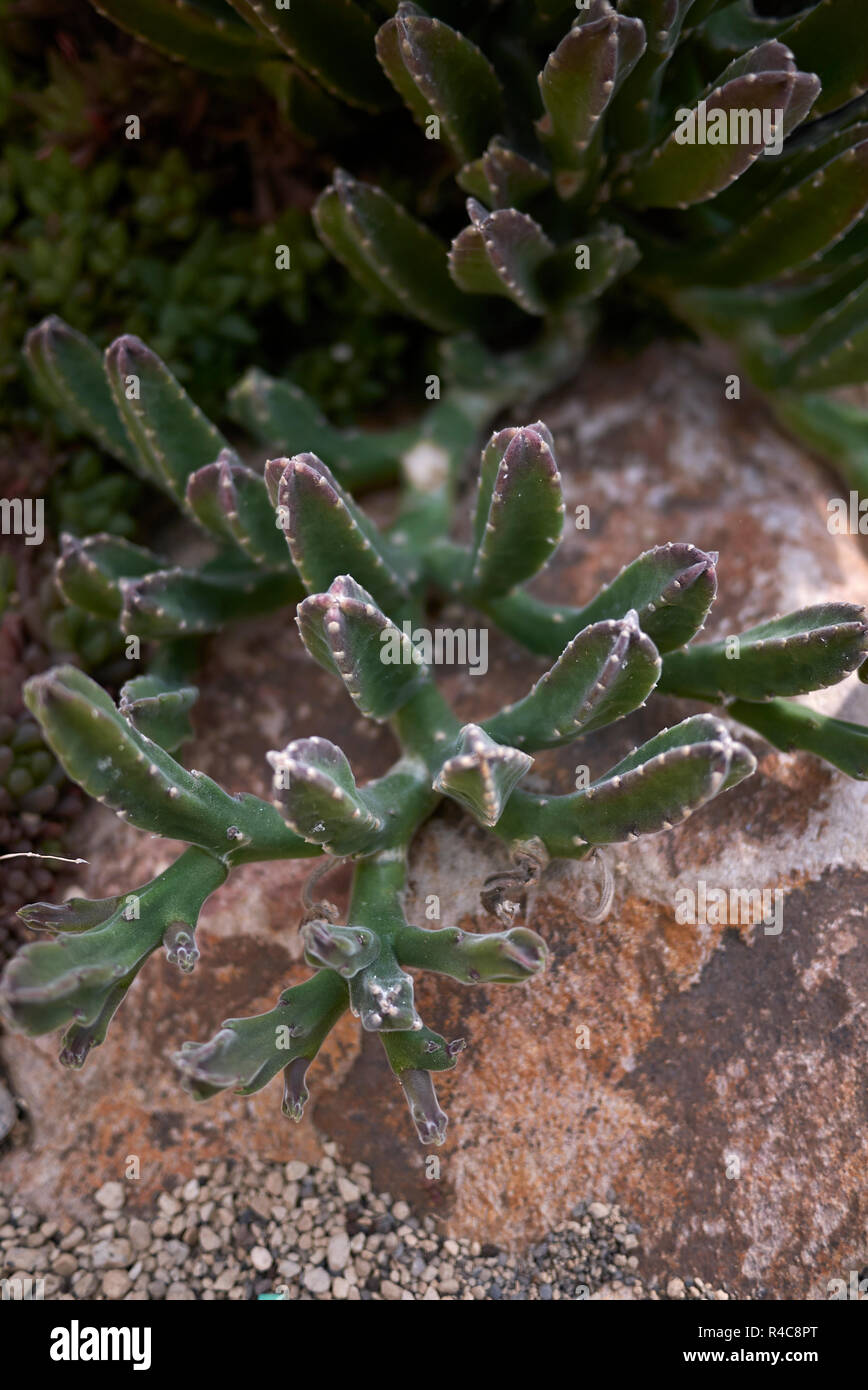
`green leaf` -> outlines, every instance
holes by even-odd
[[[550,176],[541,166],[509,146],[502,136],[495,136],[481,157],[464,165],[456,177],[456,181],[462,189],[485,204],[496,208],[519,208],[550,184]]]
[[[627,77],[612,106],[610,118],[607,122],[607,135],[611,134],[615,146],[627,150],[641,148],[653,139],[660,126],[661,100],[660,95],[669,62],[678,42],[683,22],[693,0],[621,0],[620,13],[643,22],[647,47]]]
[[[190,474],[185,489],[187,508],[194,520],[220,542],[233,541],[225,510],[220,501],[220,465],[224,460],[231,463],[234,459],[234,454],[221,452],[216,462],[208,464]]]
[[[690,115],[680,120],[676,128],[643,162],[633,168],[620,187],[619,194],[629,203],[641,207],[685,208],[712,198],[736,179],[761,155],[764,147],[763,113],[785,109],[791,94],[794,80],[792,74],[773,71],[738,76],[712,92],[704,106],[694,107]],[[710,123],[720,119],[716,113],[721,113],[728,124],[732,110],[747,113],[749,139],[717,144],[698,142],[703,109]]]
[[[719,88],[736,78],[748,75],[763,75],[776,71],[791,76],[793,81],[782,110],[783,117],[780,133],[775,126],[775,132],[788,136],[805,118],[816,100],[820,87],[819,79],[811,72],[800,72],[788,47],[776,40],[767,40],[756,45],[732,61],[703,95],[706,99],[714,89]]]
[[[572,307],[597,298],[638,263],[641,255],[637,243],[628,237],[620,225],[598,224],[593,232],[583,235],[581,240],[560,247],[551,260],[540,269],[540,284],[545,298],[551,304],[565,304]]]
[[[171,930],[185,926],[191,939],[204,901],[226,878],[226,867],[199,849],[189,849],[164,872],[134,892],[100,902],[79,900],[58,910],[39,903],[21,911],[27,921],[62,933],[55,941],[33,943],[23,948],[7,967],[0,985],[0,1008],[12,1026],[34,1037],[68,1025],[60,1061],[75,1069],[82,1067],[91,1049],[104,1041],[109,1025],[138,972]]]
[[[775,412],[789,429],[813,448],[824,454],[833,464],[847,486],[863,496],[868,496],[868,410],[823,395],[779,393],[771,398]]]
[[[182,59],[196,68],[234,78],[255,72],[260,62],[269,55],[268,47],[224,5],[213,7],[196,0],[179,4],[172,0],[91,0],[97,10],[127,32],[169,56]]]
[[[330,148],[336,147],[351,135],[356,115],[336,98],[329,94],[314,80],[299,68],[285,61],[282,55],[276,55],[274,61],[264,61],[257,72],[258,78],[274,97],[280,113],[296,138],[305,145],[317,147],[324,143]]]
[[[275,1008],[265,1013],[246,1018],[234,1018],[224,1021],[216,1034],[206,1044],[187,1042],[170,1058],[182,1076],[186,1088],[196,1101],[207,1099],[224,1089],[246,1096],[260,1090],[281,1070],[288,1071],[300,1062],[307,1063],[315,1057],[324,1039],[347,1007],[347,986],[334,971],[324,970],[300,984],[283,991]],[[284,1112],[298,1120],[303,1100],[299,1098],[297,1114],[284,1103]]]
[[[439,20],[427,17],[416,5],[401,2],[395,18],[386,22],[377,34],[377,51],[381,65],[417,120],[424,126],[427,116],[433,113],[439,120],[443,134],[458,159],[465,162],[481,154],[489,140],[502,126],[504,113],[502,88],[492,66],[474,43]]]
[[[389,547],[372,524],[344,491],[326,466],[312,454],[303,454],[283,462],[278,488],[278,511],[296,568],[309,592],[325,591],[339,574],[351,574],[385,611],[400,614],[408,602],[408,590],[394,563]]]
[[[780,36],[793,52],[798,63],[818,73],[822,83],[822,91],[815,108],[815,115],[822,115],[850,101],[868,90],[868,43],[866,39],[865,10],[861,0],[822,0],[819,4],[797,18]]]
[[[461,1038],[448,1045],[442,1036],[424,1026],[420,1029],[380,1033],[381,1039],[394,1074],[400,1078],[412,1071],[445,1071],[455,1068],[458,1056],[466,1045]]]
[[[115,340],[106,352],[106,371],[115,404],[144,471],[150,476],[161,481],[163,487],[184,506],[187,477],[199,468],[214,461],[224,449],[234,456],[223,436],[190,399],[160,359],[138,338],[128,335]]]
[[[467,293],[503,296],[511,300],[528,314],[545,315],[547,305],[539,285],[538,272],[554,251],[553,244],[534,220],[526,214],[513,209],[500,209],[489,213],[473,197],[466,201],[471,225],[462,230],[453,242],[449,254],[449,272],[456,285]]]
[[[263,444],[288,455],[306,449],[327,456],[340,433],[331,425],[312,398],[293,382],[274,378],[257,368],[250,368],[232,389],[229,398],[232,417]]]
[[[707,553],[685,543],[667,543],[645,552],[622,570],[610,584],[602,587],[595,598],[580,611],[584,625],[606,618],[618,618],[631,609],[636,610],[640,627],[662,654],[690,640],[703,626],[717,589],[716,552]]]
[[[598,125],[615,91],[616,83],[638,59],[645,46],[643,28],[638,21],[617,15],[610,5],[604,1],[595,5],[593,16],[584,17],[581,23],[569,30],[549,57],[538,79],[545,115],[536,122],[537,133],[556,167],[569,170],[579,168]],[[629,64],[623,65],[619,59],[619,38],[622,27],[633,41]]]
[[[430,1072],[451,1069],[455,1065],[458,1052],[466,1045],[461,1038],[449,1044],[439,1035],[424,1027],[415,1031],[387,1032],[379,1034],[390,1065],[402,1088],[420,1140],[424,1144],[442,1145],[445,1141],[448,1120],[438,1103]]]
[[[69,777],[131,824],[155,834],[200,846],[227,864],[255,858],[305,855],[305,846],[289,832],[275,809],[252,795],[229,796],[210,777],[185,771],[163,748],[149,739],[120,714],[108,695],[91,679],[72,667],[58,667],[29,680],[24,689],[25,703],[41,725],[46,740]]]
[[[322,415],[312,398],[290,381],[271,378],[257,368],[249,370],[229,394],[233,418],[271,450],[272,454],[290,455],[307,451],[321,457],[350,489],[393,481],[398,471],[400,456],[408,442],[408,431],[399,429],[369,433],[356,430],[338,430]]]
[[[781,699],[773,699],[760,704],[737,700],[728,705],[728,713],[739,722],[758,733],[775,747],[785,752],[798,750],[810,753],[833,765],[852,778],[863,780],[868,778],[868,728],[858,724],[825,716],[804,705]]]
[[[736,784],[755,769],[755,761],[747,749],[734,741],[723,723],[709,715],[700,715],[689,719],[649,740],[586,790],[567,796],[541,798],[518,792],[513,796],[496,831],[509,841],[526,840],[530,826],[552,857],[582,857],[591,845],[619,843],[673,828],[716,795]]]
[[[473,933],[454,928],[424,929],[404,924],[395,937],[395,948],[402,965],[442,974],[466,984],[523,982],[545,971],[548,951],[542,938],[526,928],[516,927],[501,932]]]
[[[684,37],[691,36],[696,28],[705,23],[714,12],[721,8],[733,8],[733,0],[694,0],[688,16],[688,33]],[[758,23],[765,22],[758,19]],[[781,21],[771,21],[779,23]]]
[[[462,727],[454,754],[445,761],[432,783],[434,789],[465,807],[482,825],[491,826],[497,823],[515,786],[532,765],[533,759],[519,749],[505,746],[491,738],[484,729],[474,723]]]
[[[682,24],[695,0],[622,0],[620,7],[623,13],[639,18],[645,27],[649,51],[658,54],[670,53],[674,49],[680,36]]]
[[[758,43],[774,37],[786,26],[787,20],[776,16],[759,16],[754,13],[752,0],[694,0],[693,11],[704,25],[702,38],[714,52],[741,52]],[[691,17],[690,30],[694,28],[696,21]]]
[[[230,0],[231,4],[261,32],[267,31],[278,46],[314,77],[328,91],[353,105],[375,111],[387,105],[391,94],[376,61],[374,50],[376,24],[356,0],[295,0],[288,9],[276,8],[272,0]]]
[[[36,379],[49,401],[65,410],[79,428],[115,457],[153,481],[151,472],[139,464],[118,414],[105,374],[102,353],[87,337],[73,329],[57,316],[49,316],[27,334],[24,351]]]
[[[305,960],[313,969],[332,969],[343,978],[348,979],[373,962],[380,951],[380,939],[374,932],[366,928],[354,926],[341,927],[324,920],[314,919],[301,924],[300,933],[304,946]]]
[[[331,186],[321,195],[314,209],[314,218],[322,240],[365,287],[384,296],[391,306],[421,320],[439,331],[447,332],[472,325],[473,318],[466,302],[448,276],[446,250],[437,237],[378,188],[356,181],[339,169]]]
[[[759,160],[726,191],[716,201],[714,210],[739,223],[754,216],[758,206],[764,206],[822,169],[835,157],[860,144],[868,135],[868,122],[859,121],[839,129],[830,128],[828,120],[811,121],[788,139],[781,154],[772,160],[765,158]]]
[[[351,767],[341,749],[325,738],[296,739],[281,750],[270,751],[266,756],[274,772],[273,785],[275,796],[292,828],[308,843],[323,847],[328,854],[342,855],[370,853],[381,839],[384,822],[357,787]]]
[[[233,541],[252,564],[278,570],[291,569],[291,561],[276,521],[275,512],[262,477],[238,462],[232,453],[222,453],[216,462],[201,468],[188,479],[186,497],[188,506],[198,520],[209,529]]]
[[[426,17],[423,10],[416,5],[401,3],[398,7],[400,18],[394,16],[386,20],[376,33],[376,53],[381,67],[417,123],[424,129],[427,118],[432,114],[432,107],[404,57],[403,48],[410,47],[405,38],[405,20],[414,15]]]
[[[739,286],[771,279],[821,256],[859,220],[868,204],[868,140],[864,140],[834,158],[817,171],[765,205],[757,215],[730,233],[717,249],[694,261],[686,256],[683,262],[684,271],[701,282]]]
[[[863,607],[841,603],[829,603],[809,607],[748,629],[737,637],[695,646],[685,651],[669,653],[664,662],[659,690],[694,698],[717,699],[730,695],[749,700],[763,700],[775,695],[794,695],[836,684],[860,664],[868,647],[868,623]]]
[[[798,390],[820,390],[848,384],[860,384],[868,378],[868,285],[864,277],[864,267],[860,267],[863,281],[838,304],[821,317],[777,366],[777,379],[782,388]]]
[[[303,588],[294,574],[231,568],[194,571],[179,566],[156,571],[138,579],[120,580],[123,603],[120,624],[123,631],[147,639],[199,634],[217,631],[230,621],[272,611],[299,600]]]
[[[199,694],[196,686],[172,686],[164,679],[153,674],[142,674],[125,683],[119,693],[118,712],[132,723],[139,732],[169,752],[173,752],[194,736],[189,713]]]
[[[555,658],[562,652],[565,641],[593,623],[608,619],[621,619],[631,608],[637,612],[640,628],[663,654],[687,643],[703,626],[717,590],[716,553],[708,554],[685,543],[669,543],[649,550],[625,567],[609,585],[604,585],[593,600],[581,610],[545,604],[520,592],[505,599],[486,602],[486,611],[505,630],[532,651]]]
[[[554,666],[539,679],[528,696],[484,722],[483,728],[499,742],[534,750],[570,742],[581,734],[611,723],[643,704],[658,681],[662,663],[653,644],[640,630],[636,613],[632,610],[621,620],[610,619],[587,627],[570,641]]]
[[[311,596],[299,605],[297,620],[303,642],[314,659],[340,678],[361,713],[379,722],[387,719],[403,706],[428,678],[428,674],[408,636],[394,625],[378,608],[369,594],[348,575],[336,577],[326,593]]]
[[[504,430],[494,435],[484,451],[475,518],[475,553],[472,558],[469,582],[473,593],[486,597],[502,594],[538,572],[545,565],[561,539],[564,510],[559,474],[548,430],[540,424]]]
[[[56,584],[66,601],[102,618],[116,618],[120,615],[123,603],[122,581],[147,575],[166,563],[153,553],[116,536],[104,533],[82,539],[65,533],[61,537],[61,555],[56,567]]]
[[[698,316],[716,332],[726,336],[739,328],[745,321],[758,318],[779,336],[805,335],[806,346],[820,320],[834,314],[851,295],[863,285],[868,273],[868,253],[863,253],[841,268],[834,269],[823,275],[811,275],[803,281],[797,278],[779,281],[768,287],[749,287],[741,290],[700,288],[679,294],[677,303],[686,305],[686,313]],[[786,386],[785,368],[781,372]]]
[[[373,241],[367,246],[362,247],[358,230],[354,225],[342,194],[346,187],[344,183],[340,188],[336,185],[330,185],[321,193],[314,206],[312,214],[319,237],[332,254],[341,262],[368,294],[390,311],[401,313],[409,313],[406,290],[403,297],[392,288],[381,273],[383,259]],[[373,266],[368,254],[374,254],[377,258]]]
[[[38,902],[21,907],[17,914],[31,930],[43,930],[55,933],[79,933],[104,924],[125,904],[127,895],[122,894],[99,900],[72,898],[59,904]]]

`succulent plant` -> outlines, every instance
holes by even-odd
[[[521,895],[553,858],[587,860],[608,846],[670,829],[751,774],[756,760],[717,714],[697,713],[662,731],[572,795],[547,795],[521,786],[537,751],[571,742],[642,707],[656,687],[712,702],[737,698],[739,720],[782,708],[793,726],[803,712],[784,698],[842,680],[865,661],[868,638],[864,609],[825,603],[743,633],[737,661],[715,643],[690,644],[704,624],[716,590],[715,558],[687,544],[664,545],[642,554],[581,610],[543,605],[524,588],[549,560],[560,539],[565,509],[552,437],[543,423],[497,430],[482,453],[471,541],[464,547],[447,539],[451,474],[449,455],[430,442],[411,445],[403,509],[385,534],[373,525],[325,461],[310,451],[267,461],[263,480],[239,464],[139,344],[123,341],[107,354],[117,407],[138,455],[197,518],[225,531],[260,570],[274,604],[296,598],[298,634],[311,657],[341,683],[363,716],[390,727],[402,751],[386,775],[360,786],[344,751],[324,738],[298,738],[267,754],[273,776],[273,804],[251,795],[230,796],[208,776],[185,768],[166,751],[166,722],[179,715],[177,691],[152,685],[128,692],[118,707],[91,678],[67,666],[36,676],[26,686],[26,703],[68,775],[134,827],[187,844],[180,858],[153,881],[113,898],[24,908],[24,921],[55,939],[25,946],[3,974],[0,1001],[10,1024],[34,1035],[65,1028],[61,1060],[77,1068],[99,1043],[141,967],[161,946],[183,972],[197,964],[196,923],[203,904],[237,866],[259,860],[318,858],[324,867],[350,859],[354,876],[346,921],[309,895],[300,933],[311,978],[284,990],[270,1012],[226,1020],[208,1042],[185,1042],[173,1059],[192,1095],[204,1099],[226,1089],[247,1095],[284,1072],[284,1113],[298,1120],[307,1099],[306,1071],[334,1023],[349,1008],[365,1030],[378,1033],[423,1143],[443,1142],[446,1124],[431,1075],[452,1068],[463,1045],[432,1032],[417,1014],[412,970],[432,970],[466,983],[529,981],[543,972],[547,949],[539,935],[516,922]],[[431,585],[472,605],[553,663],[524,698],[474,723],[460,724],[438,688],[413,633]],[[454,801],[504,845],[513,867],[488,881],[482,900],[502,929],[480,933],[408,923],[403,906],[409,845],[442,798]],[[103,541],[67,558],[63,583],[138,615],[146,610],[126,592],[142,580],[122,577],[126,554]],[[863,730],[849,743],[845,725],[830,720],[835,733],[809,730],[817,750],[861,776],[868,773]],[[204,580],[160,579],[160,606],[196,626]],[[133,376],[143,387],[134,410],[120,387]],[[109,435],[119,427],[104,398],[98,423]],[[275,539],[286,554],[284,569],[276,565]]]
[[[84,332],[116,333],[123,328],[146,337],[210,409],[218,408],[256,343],[262,365],[287,369],[330,410],[349,419],[378,406],[402,386],[406,361],[420,359],[426,333],[378,308],[347,274],[339,273],[315,231],[308,207],[323,179],[308,167],[312,158],[291,138],[279,143],[283,164],[272,173],[266,133],[279,117],[264,90],[258,103],[218,102],[217,85],[192,72],[180,83],[177,67],[139,49],[136,60],[103,44],[79,57],[66,49],[68,14],[39,22],[16,6],[14,15],[0,14],[0,125],[4,150],[0,159],[0,432],[45,429],[28,388],[18,347],[28,327],[43,314],[58,313]],[[126,112],[139,114],[145,138],[127,142],[124,131]],[[18,53],[9,31],[24,24],[35,52]],[[282,245],[291,252],[291,270],[275,264]],[[200,124],[191,128],[190,112],[199,110]],[[14,90],[15,100],[3,102],[5,89]],[[304,336],[288,330],[305,324]],[[100,23],[86,8],[83,18]]]
[[[214,554],[198,568],[178,566],[119,535],[102,532],[84,538],[72,531],[63,534],[56,583],[68,603],[96,617],[118,621],[122,631],[144,641],[194,637],[217,630],[231,618],[266,612],[301,597],[304,588],[277,529],[263,478],[247,467],[216,425],[206,418],[154,352],[133,335],[115,340],[103,356],[90,340],[53,315],[28,333],[26,355],[44,396],[106,452],[169,498],[211,541]],[[532,394],[561,375],[570,362],[571,340],[562,337],[533,354],[524,353],[496,364],[470,347],[465,356],[455,343],[446,369],[449,394],[412,425],[376,432],[340,430],[325,419],[312,399],[297,386],[252,369],[231,392],[230,409],[236,420],[267,447],[289,453],[301,441],[315,448],[353,491],[395,479],[403,468],[411,480],[432,471],[442,478],[426,501],[427,525],[435,514],[441,530],[448,524],[451,492],[448,478],[460,468],[481,427],[507,400]]]
[[[406,588],[396,581],[383,593],[371,528],[349,493],[400,479],[404,496],[387,544],[415,583],[429,582],[442,594],[478,607],[500,628],[537,655],[559,657],[566,634],[635,605],[643,628],[666,656],[659,689],[712,703],[738,702],[739,719],[782,748],[805,747],[857,778],[868,774],[862,727],[805,713],[786,698],[840,680],[835,662],[842,649],[858,653],[861,617],[852,605],[820,605],[744,633],[725,644],[696,644],[681,652],[701,626],[716,584],[715,561],[688,544],[649,551],[612,582],[612,596],[578,609],[544,603],[520,585],[551,552],[559,524],[541,511],[543,534],[530,539],[531,516],[497,507],[477,538],[481,546],[469,572],[467,555],[447,538],[465,463],[482,427],[509,403],[532,398],[571,369],[576,340],[557,332],[533,349],[495,356],[467,337],[450,340],[444,355],[444,395],[411,424],[382,431],[343,431],[330,424],[301,389],[252,368],[230,393],[232,416],[273,453],[263,475],[250,468],[146,345],[130,335],[116,340],[102,356],[90,341],[53,317],[29,333],[26,354],[44,392],[105,450],[165,494],[211,543],[211,555],[198,566],[181,566],[111,533],[62,537],[56,586],[75,612],[119,625],[122,634],[167,647],[155,673],[164,694],[177,682],[189,709],[195,654],[182,649],[231,621],[296,603],[307,589],[326,588],[341,565],[380,597],[386,610],[406,602]],[[287,548],[274,522],[276,458],[287,458],[306,445],[329,471],[330,481],[310,485],[336,489],[352,525],[338,554]],[[503,431],[483,454],[482,484],[494,490]],[[513,532],[498,534],[498,517],[513,516]],[[686,596],[696,607],[683,619]],[[646,598],[633,604],[635,583]]]
[[[45,814],[53,809],[58,799],[58,785],[62,778],[51,754],[45,747],[39,727],[32,719],[14,720],[7,715],[0,718],[0,808],[7,813],[17,804],[26,813]]]
[[[122,0],[97,0],[99,10],[167,52],[239,77],[284,63],[297,90],[309,96],[297,104],[303,127],[318,96],[323,144],[338,107],[375,122],[402,101],[419,127],[418,201],[426,225],[383,189],[339,169],[316,206],[322,239],[370,293],[441,332],[469,328],[495,338],[519,331],[519,319],[553,321],[590,312],[600,297],[645,311],[653,300],[693,329],[721,333],[737,344],[745,365],[788,423],[832,455],[853,485],[868,493],[864,412],[838,403],[828,391],[868,377],[868,300],[865,288],[868,143],[868,39],[861,0],[810,0],[796,16],[758,17],[750,0],[433,0],[424,6],[404,0],[305,0],[279,9],[264,0],[212,0],[197,6],[142,0],[132,13]],[[392,183],[391,145],[372,124],[383,185]],[[445,175],[450,169],[467,200],[465,226]]]
[[[106,459],[93,449],[72,450],[50,482],[48,509],[53,528],[67,530],[78,535],[99,531],[131,538],[136,532],[136,512],[142,490],[135,479],[126,471],[106,467]]]

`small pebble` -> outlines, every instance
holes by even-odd
[[[102,1289],[104,1296],[107,1300],[113,1300],[122,1299],[132,1286],[129,1276],[125,1270],[114,1269],[109,1271],[103,1276]]]
[[[314,1293],[324,1293],[329,1290],[331,1281],[328,1272],[321,1267],[308,1267],[304,1272],[303,1281],[305,1288]]]
[[[82,1225],[55,1209],[52,1221],[22,1206],[0,1203],[0,1278],[44,1278],[45,1297],[76,1300],[252,1300],[277,1293],[290,1300],[386,1301],[727,1300],[730,1293],[689,1275],[645,1283],[640,1276],[641,1226],[618,1206],[615,1192],[576,1204],[567,1220],[518,1253],[489,1241],[460,1239],[440,1231],[433,1217],[417,1215],[408,1201],[374,1190],[370,1170],[363,1164],[342,1165],[338,1145],[328,1143],[314,1166],[296,1159],[279,1165],[256,1159],[199,1163],[193,1176],[172,1192],[162,1191],[128,1217],[122,1212],[130,1189],[120,1182],[106,1182],[97,1190]]]
[[[108,1211],[116,1212],[124,1206],[125,1194],[123,1186],[119,1181],[104,1183],[95,1194],[95,1199],[97,1203]]]

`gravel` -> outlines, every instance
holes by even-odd
[[[91,1299],[123,1301],[251,1300],[266,1296],[295,1300],[369,1301],[646,1299],[657,1300],[727,1300],[728,1292],[683,1275],[646,1283],[638,1276],[641,1230],[616,1203],[598,1200],[577,1205],[569,1219],[522,1252],[445,1234],[433,1216],[416,1216],[407,1202],[373,1190],[370,1170],[361,1163],[341,1167],[336,1146],[327,1142],[315,1168],[297,1160],[283,1164],[224,1161],[198,1165],[192,1178],[157,1196],[151,1215],[141,1210],[141,1197],[134,1184],[107,1181],[96,1193],[83,1224],[62,1213],[49,1220],[6,1197],[0,1198],[0,1278],[43,1278],[45,1299]]]

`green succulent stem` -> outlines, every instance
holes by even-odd
[[[405,849],[379,853],[357,865],[354,872],[348,917],[351,922],[370,929],[384,942],[392,944],[405,921],[401,898],[406,886],[407,866]]]
[[[228,872],[226,866],[209,853],[194,846],[189,846],[161,877],[165,883],[182,885],[186,897],[188,893],[191,901],[201,904],[225,881]],[[189,924],[195,926],[195,918]]]
[[[578,633],[586,624],[584,609],[552,604],[537,598],[521,589],[503,597],[481,601],[479,605],[496,626],[529,650],[538,655],[554,657],[559,655],[567,641]]]
[[[39,903],[22,910],[23,919],[31,926],[59,932],[54,941],[38,941],[26,947],[11,963],[4,978],[3,1009],[10,1022],[33,1036],[67,1026],[61,1058],[65,1065],[81,1068],[92,1048],[103,1042],[110,1023],[145,961],[164,943],[175,948],[182,928],[191,944],[202,904],[226,879],[228,869],[213,856],[192,846],[161,874],[135,892],[99,902],[74,899],[59,907]]]
[[[281,995],[281,1000],[290,1001],[294,1011],[307,1017],[310,1021],[310,1030],[298,1054],[312,1061],[326,1037],[338,1020],[348,1008],[348,997],[346,984],[334,971],[325,969],[316,972],[310,979],[291,987]]]
[[[864,726],[823,715],[805,705],[787,699],[774,699],[760,704],[736,699],[727,706],[727,713],[735,720],[759,734],[775,747],[784,752],[799,750],[812,754],[834,765],[847,775],[860,780],[868,779],[868,730]]]
[[[517,982],[528,979],[546,967],[546,949],[542,939],[525,928],[513,928],[505,932],[470,933],[454,928],[425,929],[405,924],[399,931],[395,943],[397,955],[403,965],[442,974],[466,984],[482,982]]]
[[[420,760],[428,774],[433,777],[450,750],[460,731],[460,724],[433,681],[428,681],[397,713],[392,721],[395,734],[408,754]]]
[[[554,658],[559,656],[568,642],[590,623],[607,618],[621,618],[634,603],[625,589],[625,600],[619,598],[619,592],[611,584],[612,593],[602,589],[590,603],[582,607],[552,604],[520,588],[498,597],[481,596],[466,580],[447,577],[467,573],[466,559],[462,564],[460,547],[445,543],[430,553],[431,577],[438,577],[445,590],[454,598],[461,598],[484,613],[497,628],[534,654]],[[641,626],[664,654],[673,644],[669,629],[663,627],[664,611],[666,620],[677,613],[675,603],[666,606],[655,593],[656,602],[651,609],[638,608]],[[698,595],[694,620],[687,609],[677,629],[679,644],[690,639],[702,623],[709,604]]]

